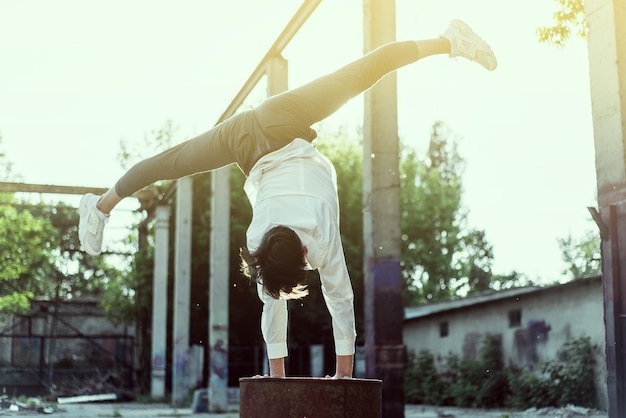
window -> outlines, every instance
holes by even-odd
[[[448,322],[441,322],[440,325],[440,337],[447,337],[449,334],[449,329]]]
[[[509,328],[516,328],[521,326],[521,311],[522,310],[519,309],[515,310],[509,311],[508,315],[509,319]]]

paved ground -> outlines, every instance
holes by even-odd
[[[227,418],[239,418],[237,405],[232,406],[232,412],[220,414],[192,413],[191,408],[173,408],[165,404],[115,403],[83,403],[81,404],[68,404],[58,405],[56,410],[48,415],[55,418],[160,418],[168,417]],[[501,410],[489,410],[411,405],[407,405],[405,411],[405,418],[581,418],[585,417],[600,418],[609,418],[605,412],[592,411],[582,408],[572,407],[568,408],[519,411]],[[0,416],[34,416],[43,414],[35,411],[10,411],[3,408],[0,412]]]

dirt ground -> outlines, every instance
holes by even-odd
[[[47,415],[56,418],[141,418],[186,417],[239,418],[238,405],[231,405],[230,412],[217,414],[201,413],[195,413],[189,408],[174,408],[165,404],[150,404],[113,402],[111,403],[85,403],[54,405],[50,405],[52,410],[42,410],[23,408],[19,410],[0,409],[0,416],[16,417],[27,416]],[[525,411],[472,409],[468,408],[440,407],[417,405],[407,405],[405,409],[405,418],[546,418],[608,418],[608,413],[571,406],[566,408],[554,408],[530,409]]]
[[[452,407],[439,407],[415,405],[407,405],[405,409],[405,418],[582,418],[586,417],[591,418],[609,418],[606,412],[571,406],[564,408],[533,408],[523,411],[519,411],[503,409],[496,409],[490,410]]]

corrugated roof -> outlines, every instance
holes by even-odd
[[[497,291],[493,290],[459,299],[431,303],[415,306],[405,307],[404,320],[408,321],[436,314],[482,304],[508,299],[519,298],[520,296],[536,292],[541,292],[551,290],[558,288],[586,283],[592,280],[599,280],[600,276],[591,277],[579,279],[563,284],[559,284],[545,287],[533,286],[501,290]]]

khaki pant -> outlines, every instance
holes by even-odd
[[[125,197],[159,180],[175,179],[197,173],[213,170],[236,162],[246,176],[259,158],[286,145],[296,138],[312,141],[318,135],[310,126],[331,115],[350,99],[370,88],[381,78],[388,73],[419,59],[419,52],[415,42],[405,41],[386,44],[355,61],[331,73],[290,91],[268,98],[255,109],[238,113],[206,132],[133,166],[116,184],[115,189],[119,197]]]

